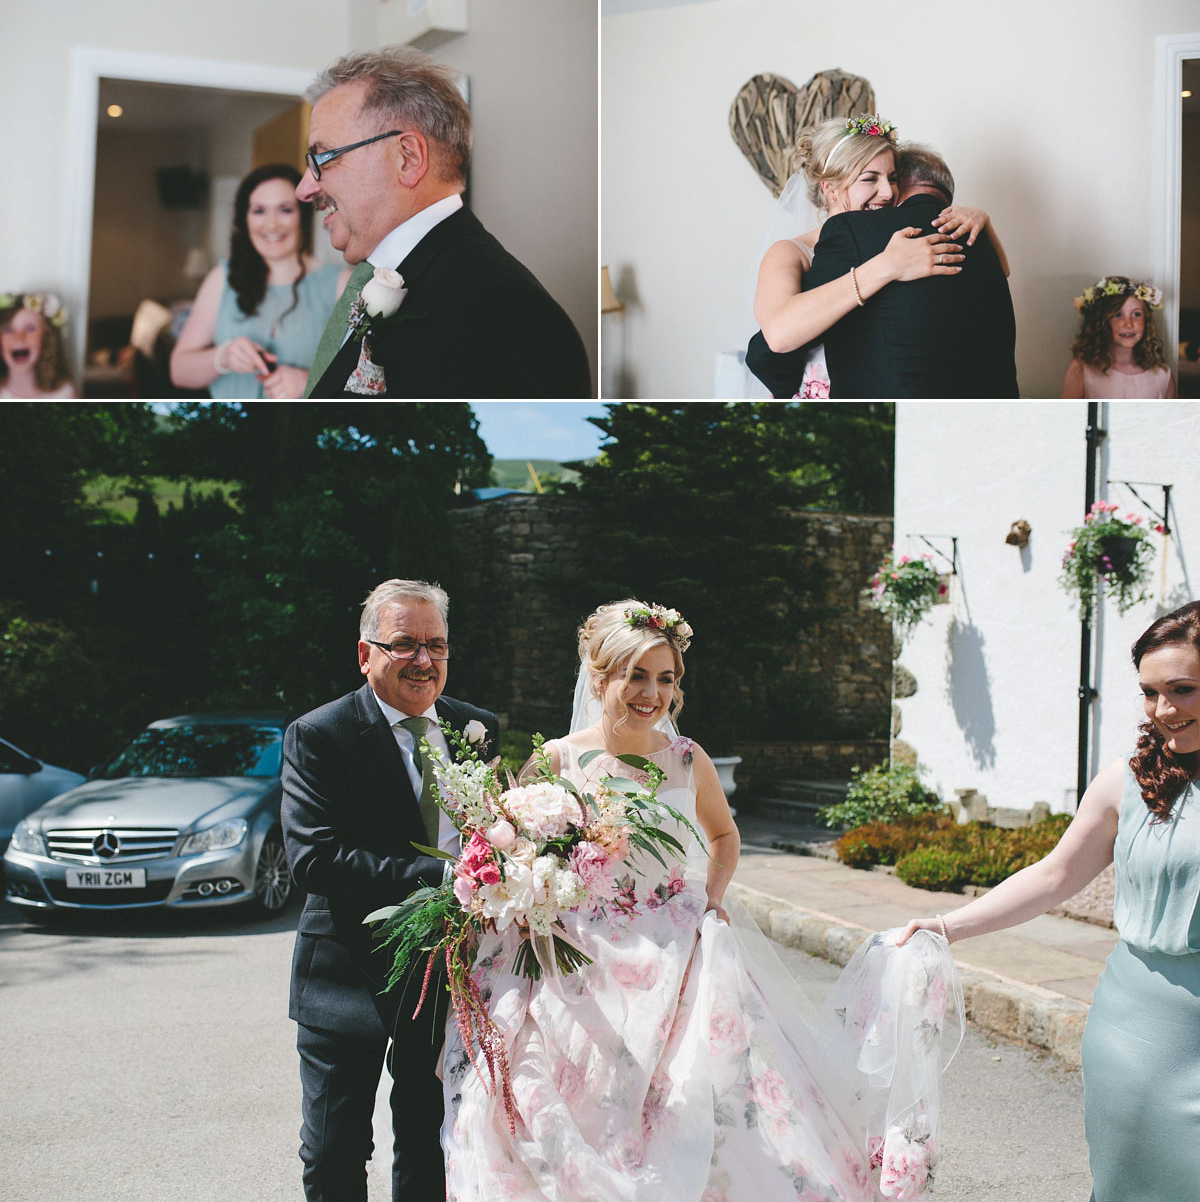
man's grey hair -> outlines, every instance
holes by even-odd
[[[897,179],[902,192],[906,185],[919,184],[931,185],[942,191],[952,203],[954,194],[954,179],[944,159],[929,147],[918,143],[907,142],[898,147],[895,154]]]
[[[361,111],[378,120],[378,133],[397,127],[419,131],[434,147],[434,170],[444,180],[465,183],[470,158],[472,135],[470,110],[457,85],[452,70],[412,47],[398,45],[347,54],[322,72],[306,92],[306,98],[311,105],[336,87],[362,80],[368,83]]]
[[[413,580],[392,579],[383,582],[375,587],[364,600],[360,622],[360,638],[364,641],[377,638],[380,632],[380,615],[384,607],[393,604],[425,603],[436,607],[448,631],[448,616],[449,602],[448,595],[439,585]]]

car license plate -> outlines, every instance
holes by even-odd
[[[68,888],[83,889],[117,889],[146,888],[146,872],[145,868],[131,869],[112,869],[108,868],[86,869],[67,868],[66,873],[66,884]]]

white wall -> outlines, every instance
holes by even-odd
[[[601,22],[603,108],[601,257],[626,303],[626,354],[641,397],[711,397],[715,353],[730,346],[747,273],[774,202],[729,135],[728,112],[738,89],[756,73],[773,72],[801,86],[818,71],[837,67],[869,78],[881,112],[896,123],[901,136],[930,143],[946,157],[955,175],[960,200],[991,212],[1012,260],[1019,380],[1025,396],[1058,396],[1076,321],[1070,298],[1106,272],[1145,276],[1153,271],[1152,100],[1156,35],[1200,30],[1196,0],[1161,0],[1134,6],[1119,0],[1023,0],[955,8],[928,0],[898,6],[885,0],[860,0],[849,6],[778,0],[715,0],[608,17]]]
[[[534,275],[567,312],[581,334],[591,363],[593,386],[598,378],[597,55],[597,12],[595,0],[469,0],[470,30],[430,52],[469,78],[474,134],[470,191],[471,207],[483,223]]]
[[[958,571],[949,605],[936,607],[909,639],[899,660],[917,679],[917,693],[900,702],[901,739],[915,747],[932,785],[948,800],[961,788],[977,788],[994,805],[1025,808],[1042,799],[1058,812],[1074,810],[1081,627],[1071,600],[1056,582],[1069,531],[1083,520],[1087,401],[1049,402],[902,402],[897,405],[895,538],[900,551],[916,555],[928,549],[915,535],[958,536]],[[1091,771],[1129,751],[1141,713],[1128,647],[1154,618],[1200,594],[1195,565],[1200,564],[1200,488],[1194,467],[1200,447],[1200,405],[1176,402],[1116,402],[1101,404],[1100,426],[1109,431],[1101,449],[1100,479],[1173,483],[1171,527],[1165,560],[1156,560],[1153,599],[1118,617],[1113,603],[1105,603],[1096,623],[1093,682],[1101,695],[1094,705]],[[1153,521],[1127,487],[1113,483],[1097,493]],[[1032,535],[1025,551],[1004,543],[1011,524],[1021,518],[1031,523]],[[1137,485],[1148,504],[1161,511],[1162,489]],[[933,543],[949,550],[947,538]]]

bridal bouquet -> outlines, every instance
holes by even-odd
[[[424,955],[427,959],[414,1017],[422,1010],[436,963],[444,963],[453,1011],[468,1053],[477,1047],[486,1063],[494,1090],[498,1073],[511,1127],[515,1119],[505,1048],[470,969],[480,934],[516,927],[521,937],[513,970],[537,981],[544,973],[569,975],[591,959],[567,939],[562,914],[604,910],[610,904],[626,913],[636,902],[622,876],[622,864],[639,854],[651,855],[666,867],[664,851],[683,855],[683,846],[669,828],[695,830],[687,819],[655,796],[664,772],[653,762],[632,754],[614,757],[647,777],[643,785],[625,777],[607,777],[589,794],[553,772],[540,734],[533,737],[537,775],[530,783],[517,784],[509,772],[507,789],[502,783],[498,760],[484,763],[468,739],[443,722],[448,745],[458,753],[453,763],[424,740],[421,754],[435,772],[438,803],[460,832],[463,851],[456,857],[435,848],[414,844],[420,852],[447,860],[451,868],[441,886],[419,888],[402,903],[375,911],[363,921],[377,926],[394,955],[387,987],[394,987]],[[593,750],[580,756],[581,767],[605,753]]]

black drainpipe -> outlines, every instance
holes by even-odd
[[[1091,682],[1091,657],[1092,635],[1090,613],[1085,610],[1082,615],[1081,626],[1078,734],[1077,783],[1077,809],[1089,782],[1089,731],[1092,701],[1098,695]],[[1088,402],[1086,435],[1087,447],[1085,486],[1085,516],[1096,499],[1096,467],[1099,447],[1107,432],[1098,426],[1099,414],[1098,402]]]

